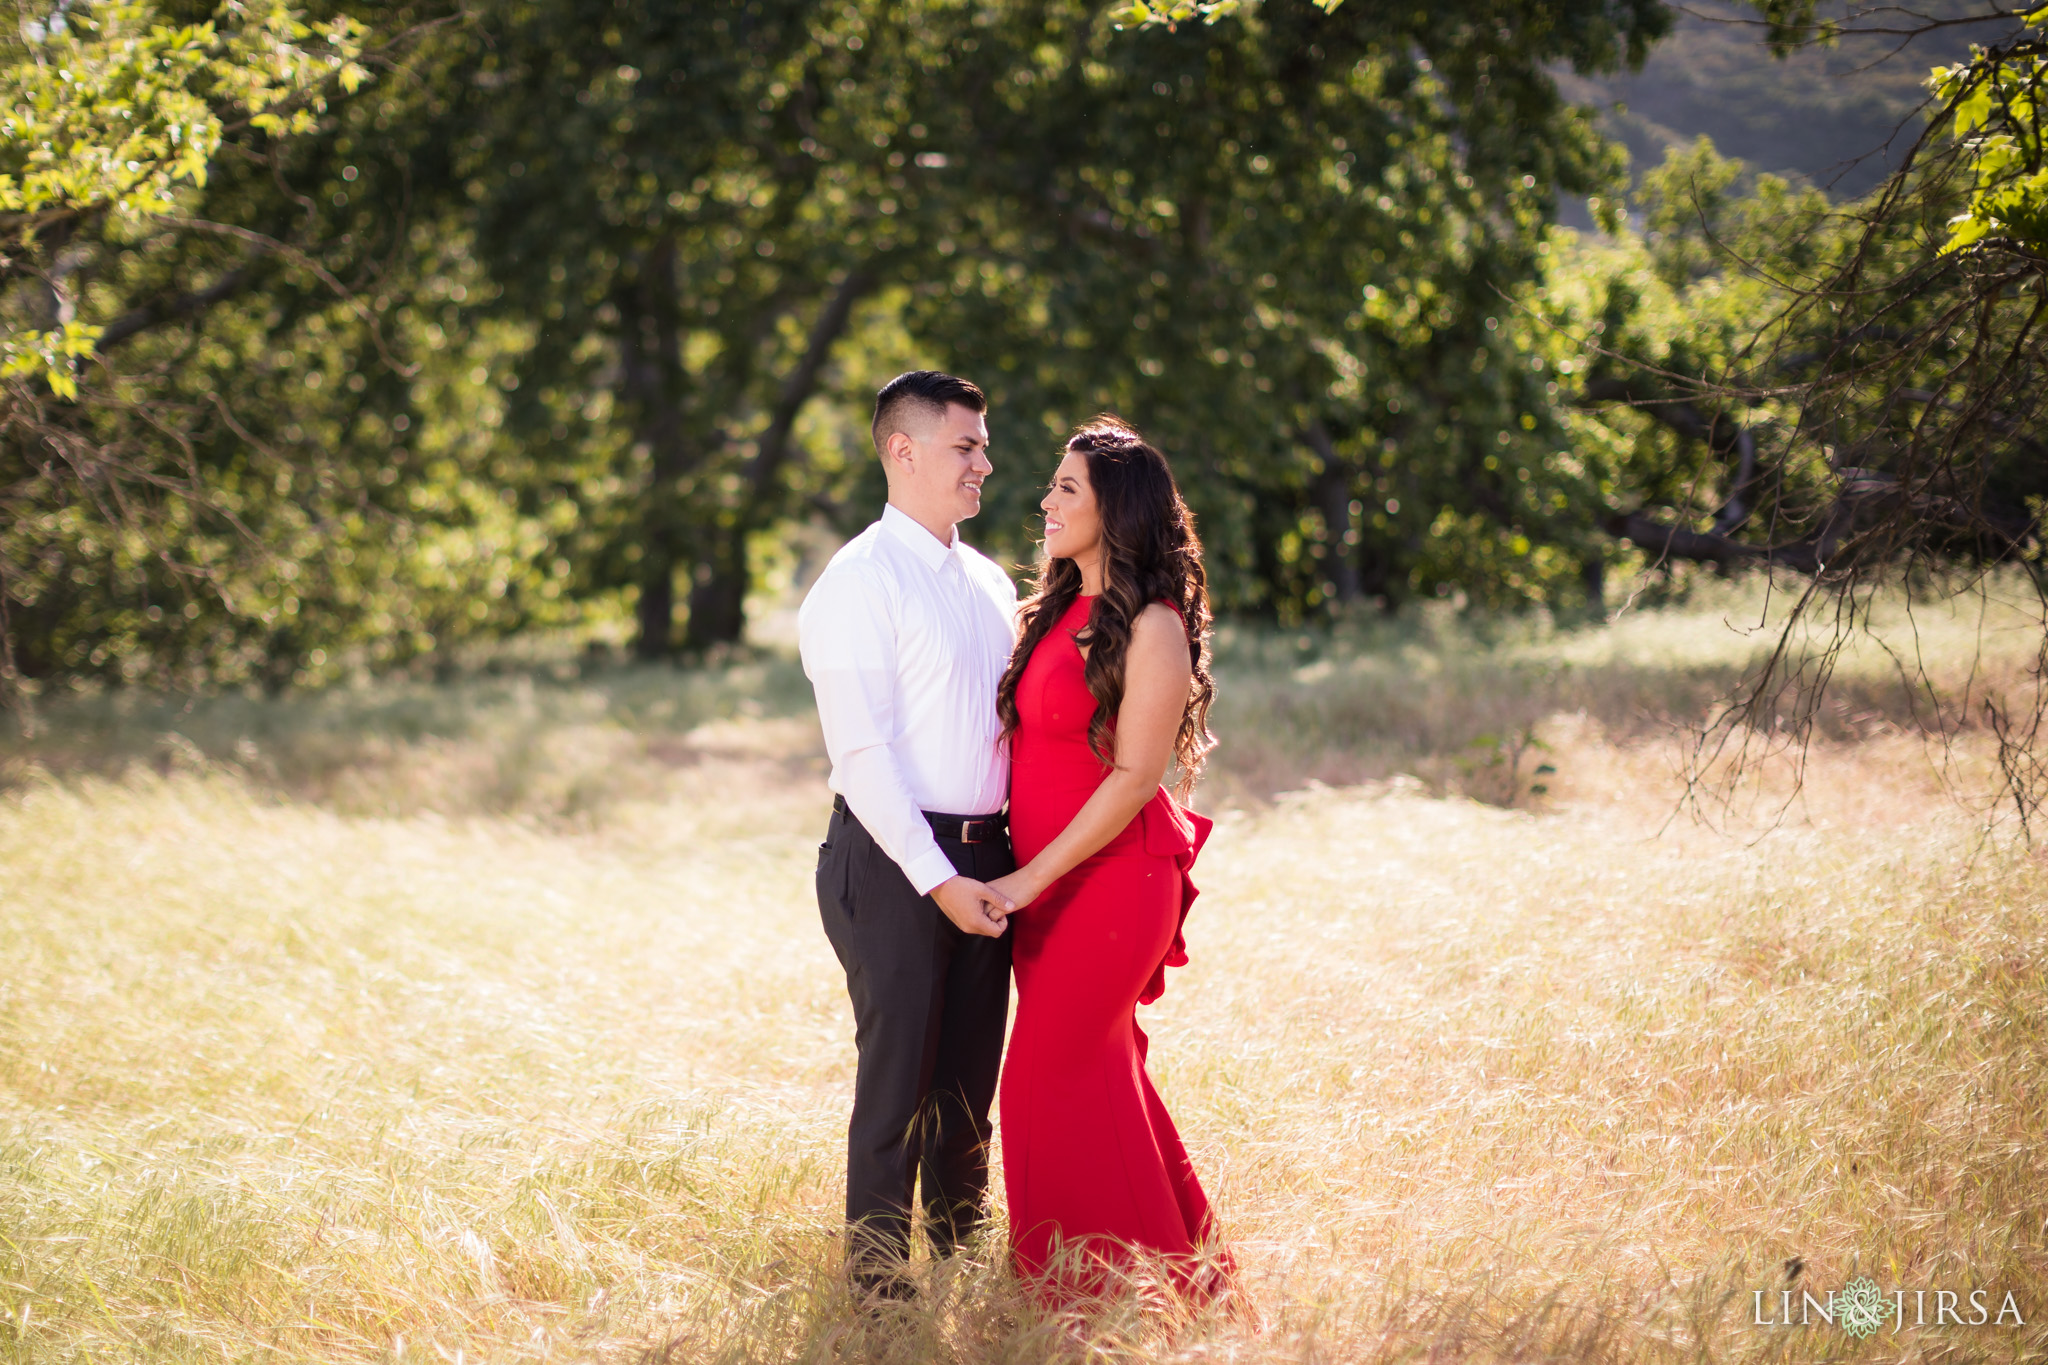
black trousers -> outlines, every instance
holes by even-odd
[[[857,1274],[886,1277],[909,1255],[914,1181],[921,1181],[927,1232],[937,1253],[949,1254],[976,1229],[986,1209],[991,1119],[1009,1005],[1010,939],[965,934],[948,920],[931,897],[917,895],[902,871],[850,812],[834,811],[818,861],[816,886],[825,931],[845,971],[856,1023],[857,1071],[848,1147],[847,1204],[851,1254]],[[938,844],[962,874],[986,881],[1015,870],[1013,853],[1006,837],[970,844],[941,838]]]

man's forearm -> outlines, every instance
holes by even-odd
[[[918,893],[925,894],[955,874],[951,861],[940,848],[887,746],[876,746],[839,757],[836,761],[844,797],[856,816],[886,854],[897,863]]]

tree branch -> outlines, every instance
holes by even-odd
[[[140,306],[116,318],[105,326],[96,346],[96,352],[103,355],[124,342],[150,328],[200,312],[240,291],[254,278],[258,261],[253,259],[225,273],[206,289],[187,292]]]
[[[868,264],[850,269],[815,320],[803,355],[784,380],[747,472],[748,484],[757,492],[772,480],[786,458],[794,420],[811,395],[832,348],[849,323],[853,308],[880,280]]]

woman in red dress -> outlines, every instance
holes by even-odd
[[[1173,1124],[1145,1071],[1147,1043],[1133,1010],[1161,994],[1165,967],[1186,962],[1180,931],[1194,888],[1187,875],[1211,822],[1183,808],[1161,784],[1171,763],[1179,766],[1178,795],[1190,794],[1211,741],[1204,722],[1214,690],[1206,662],[1210,618],[1199,542],[1163,456],[1122,421],[1104,416],[1072,436],[1044,501],[1046,558],[1036,592],[1020,609],[1020,640],[1000,685],[998,709],[1012,747],[1010,823],[1019,870],[992,885],[1013,900],[1013,958],[1019,1005],[1001,1078],[999,1108],[1014,1265],[1054,1300],[1101,1293],[1112,1280],[1104,1271],[1156,1257],[1191,1298],[1211,1297],[1225,1285],[1224,1259],[1213,1253],[1208,1203]]]

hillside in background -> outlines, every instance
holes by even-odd
[[[1832,48],[1810,47],[1779,58],[1770,53],[1753,9],[1687,5],[1672,35],[1654,49],[1642,71],[1592,79],[1567,75],[1560,82],[1570,98],[1607,109],[1606,129],[1627,146],[1637,176],[1661,162],[1667,148],[1707,135],[1724,155],[1740,158],[1752,168],[1805,179],[1844,199],[1867,192],[1896,166],[1918,133],[1929,69],[1965,58],[1972,44],[1991,43],[2005,30],[1997,23],[1960,23],[1911,40],[1874,35],[1846,37]],[[1906,10],[1864,5],[1834,10],[1860,28],[1915,27],[1926,17],[1951,21],[1994,12],[1993,5],[1947,1]]]

